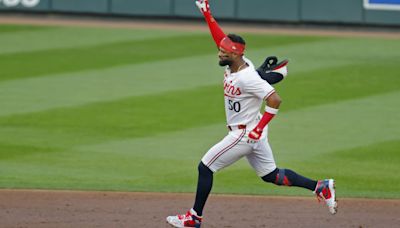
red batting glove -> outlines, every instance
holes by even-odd
[[[257,127],[255,128],[250,132],[248,136],[251,140],[256,141],[258,141],[261,137],[263,130],[261,128]]]
[[[252,141],[258,141],[261,137],[263,130],[265,127],[276,114],[277,114],[278,110],[278,109],[271,108],[267,106],[263,116],[255,128],[250,132],[248,136],[251,142]]]

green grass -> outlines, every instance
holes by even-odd
[[[0,25],[0,34],[15,33],[21,32],[32,31],[50,30],[55,27],[45,26],[47,27],[45,27],[29,25],[17,25],[19,26],[11,25]]]
[[[341,102],[347,100],[361,98],[370,96],[373,94],[387,93],[400,90],[400,78],[398,72],[398,64],[394,61],[385,63],[385,73],[382,75],[382,69],[364,64],[355,64],[350,66],[326,68],[319,70],[313,71],[311,75],[309,72],[298,74],[297,78],[291,78],[284,83],[276,86],[285,102],[282,108],[284,110],[290,110],[330,103]]]
[[[193,192],[196,186],[197,164],[205,152],[226,135],[222,90],[223,70],[218,66],[215,46],[208,34],[198,32],[143,30],[0,25],[0,160],[0,188],[76,189],[83,190],[180,192]],[[248,49],[246,54],[257,66],[268,55],[290,58],[289,77],[276,87],[283,100],[279,115],[271,122],[270,139],[278,166],[292,169],[311,178],[335,177],[339,197],[400,198],[400,181],[399,172],[400,124],[398,116],[400,109],[400,81],[398,63],[400,56],[400,43],[396,40],[357,38],[282,36],[254,34],[244,34]],[[298,188],[283,188],[263,183],[244,159],[216,174],[214,193],[285,195],[311,195],[309,191]],[[30,37],[31,45],[17,42],[18,37]]]
[[[104,102],[71,108],[63,108],[28,114],[16,115],[0,118],[0,124],[4,127],[25,127],[55,131],[59,130],[73,134],[76,132],[88,136],[88,141],[94,137],[105,138],[109,140],[121,138],[144,137],[153,136],[165,132],[183,130],[188,128],[199,127],[209,124],[219,123],[224,117],[223,109],[220,108],[223,103],[219,100],[215,99],[220,93],[220,88],[216,86],[202,87],[192,90],[176,91],[161,95],[138,96],[110,102]],[[188,103],[188,98],[192,99]]]
[[[214,53],[216,49],[210,43],[209,37],[205,34],[197,35],[166,38],[155,38],[144,40],[140,40],[126,41],[74,48],[64,48],[18,53],[9,53],[0,55],[0,67],[2,70],[0,73],[0,80],[9,80],[18,78],[37,77],[45,75],[81,71],[95,69],[102,69],[117,66],[131,64],[138,64],[148,62],[155,62],[165,60],[177,59]],[[251,48],[264,47],[268,47],[274,45],[285,45],[290,44],[296,41],[300,43],[319,39],[318,38],[306,39],[302,38],[297,41],[293,39],[283,38],[264,38],[249,35],[250,40],[255,40]]]
[[[398,182],[400,179],[397,173],[400,160],[398,153],[398,148],[400,148],[400,140],[383,142],[346,150],[342,150],[322,156],[318,156],[300,165],[295,165],[300,169],[304,169],[308,166],[318,167],[309,175],[321,175],[321,173],[335,173],[335,177],[339,180],[343,180],[343,183],[338,182],[337,188],[341,190],[340,195],[350,195],[358,197],[368,197],[375,194],[375,197],[390,198],[398,198]],[[341,164],[339,169],[331,164]],[[344,183],[351,183],[352,185]]]

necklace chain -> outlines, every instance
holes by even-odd
[[[245,63],[240,66],[239,67],[237,71],[237,72],[241,70],[241,68],[247,64],[248,63],[244,62]]]

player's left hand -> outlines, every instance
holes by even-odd
[[[275,84],[281,81],[287,76],[288,72],[287,66],[288,64],[288,60],[284,60],[280,62],[278,62],[278,60],[276,56],[269,56],[260,67],[256,69],[261,78],[265,80],[270,84]]]
[[[202,13],[209,12],[210,12],[210,10],[208,0],[197,0],[195,3],[196,5]]]
[[[263,130],[260,128],[257,127],[255,128],[249,133],[248,137],[250,142],[257,142],[261,137]]]

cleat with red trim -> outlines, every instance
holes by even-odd
[[[202,220],[202,218],[201,216],[197,216],[197,213],[192,209],[191,209],[185,214],[184,214],[173,216],[168,216],[166,219],[168,223],[174,227],[181,228],[191,227],[200,228]]]
[[[324,200],[331,214],[336,214],[337,210],[337,204],[335,192],[335,183],[333,179],[324,179],[326,180],[322,180],[318,181],[316,188],[314,192],[316,194],[319,201]]]

